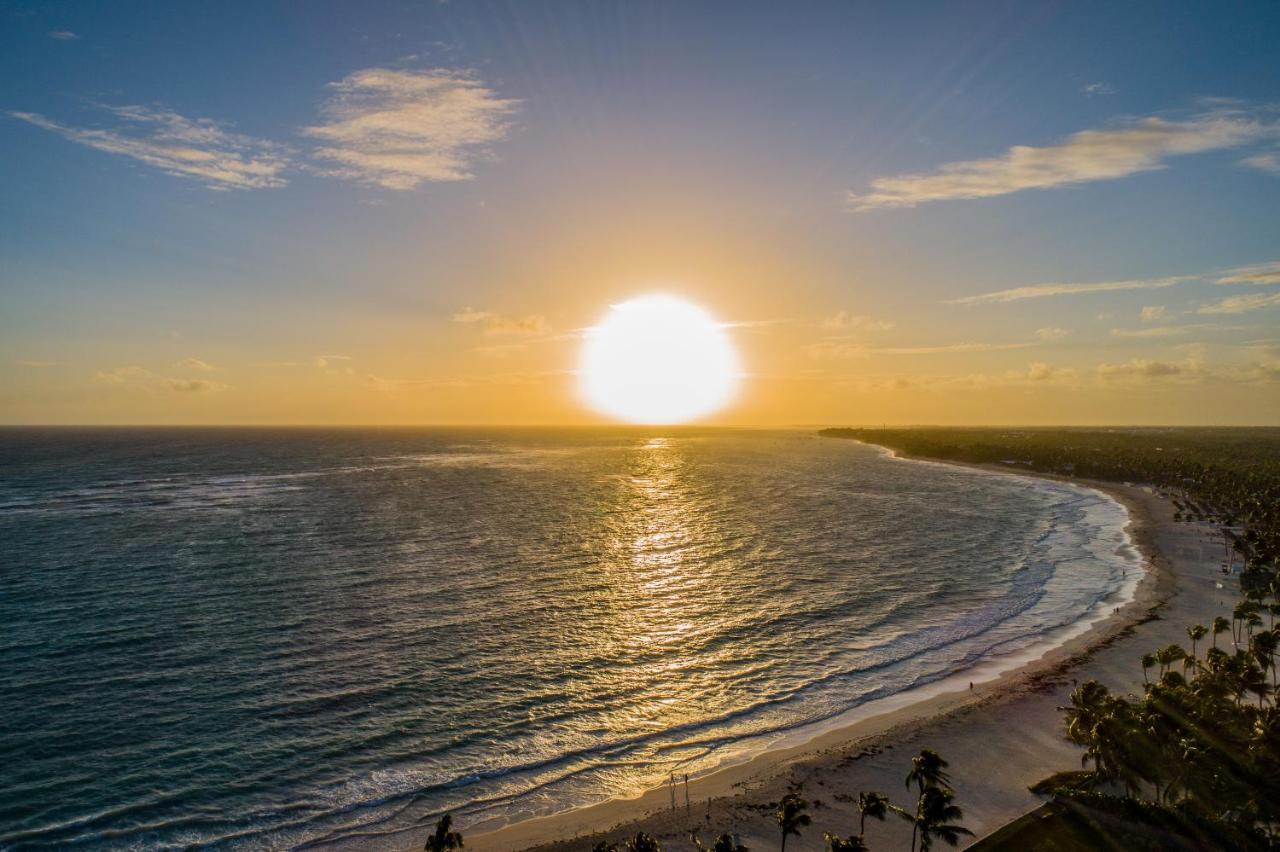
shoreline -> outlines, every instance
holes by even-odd
[[[849,711],[854,718],[824,728],[796,744],[772,747],[741,762],[721,767],[688,781],[688,799],[698,805],[671,811],[669,790],[663,785],[630,799],[614,799],[555,814],[485,829],[485,822],[473,827],[467,841],[473,848],[503,852],[528,848],[589,849],[598,839],[615,839],[643,830],[660,838],[686,838],[696,828],[706,839],[724,831],[738,831],[760,843],[775,842],[770,816],[752,808],[776,800],[791,782],[815,782],[805,793],[815,800],[814,827],[794,844],[801,848],[822,848],[820,825],[849,807],[816,806],[827,775],[875,775],[883,773],[852,771],[861,761],[869,766],[898,745],[920,739],[957,765],[946,745],[939,743],[937,730],[986,708],[988,716],[1009,716],[996,730],[1028,725],[1026,714],[1010,706],[1029,696],[1044,695],[1071,675],[1078,681],[1097,676],[1091,664],[1097,654],[1141,632],[1142,626],[1157,623],[1179,590],[1179,570],[1160,540],[1171,533],[1204,532],[1186,523],[1173,528],[1168,502],[1143,487],[985,465],[913,457],[868,443],[900,460],[966,467],[986,472],[1059,481],[1098,491],[1119,503],[1129,515],[1125,533],[1145,567],[1130,600],[1113,613],[1089,614],[1059,630],[1069,632],[1084,622],[1086,627],[1043,650],[1034,646],[1035,656],[1013,665],[983,677],[983,662],[935,683]],[[980,818],[965,821],[980,837],[1039,805],[1022,783],[1004,797],[1019,803],[974,809],[967,805],[965,784],[957,772],[956,787],[960,803]],[[1063,739],[1057,707],[1065,698],[1048,707],[1053,718],[1047,720],[1042,706],[1033,727],[1057,742],[1038,761],[1034,753],[1022,762],[1043,765],[1031,783],[1058,770],[1078,768],[1078,756],[1064,764],[1062,753],[1079,754]],[[909,752],[897,760],[902,766],[894,782],[847,786],[830,791],[850,793],[877,787],[892,796],[899,791]],[[1143,644],[1130,654],[1134,674],[1140,674],[1139,656],[1172,640]],[[822,829],[848,833],[847,819]],[[875,840],[877,827],[869,826],[868,840]],[[983,771],[990,785],[991,775],[992,765]]]

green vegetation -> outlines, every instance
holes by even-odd
[[[800,828],[810,825],[811,817],[805,812],[808,808],[808,802],[797,793],[792,792],[785,795],[776,812],[776,819],[781,831],[781,851],[785,852],[788,835],[800,836]]]
[[[446,812],[437,822],[434,833],[428,838],[424,846],[424,852],[451,852],[451,850],[461,849],[464,845],[462,833],[452,830],[452,816]]]
[[[631,839],[620,845],[613,843],[603,842],[599,843],[593,848],[593,852],[661,852],[661,846],[657,840],[644,832],[639,832]],[[698,848],[702,848],[700,843],[697,843]],[[717,849],[719,849],[719,842],[717,842]]]
[[[1040,471],[1155,485],[1175,502],[1175,520],[1214,523],[1222,532],[1226,561],[1240,560],[1242,598],[1230,618],[1186,627],[1191,651],[1173,643],[1140,658],[1145,687],[1143,696],[1118,696],[1094,680],[1079,685],[1064,712],[1068,739],[1084,748],[1083,765],[1092,771],[1057,788],[1054,803],[1036,819],[1020,819],[980,845],[981,849],[1192,848],[1273,849],[1280,846],[1280,708],[1277,704],[1277,656],[1280,639],[1273,620],[1280,611],[1280,429],[1075,430],[938,429],[918,430],[824,429],[823,436],[860,439],[915,456],[976,463],[997,463]],[[1228,633],[1231,644],[1219,643],[1219,635]],[[1202,655],[1200,642],[1208,637],[1211,642]]]
[[[748,852],[747,847],[738,843],[730,834],[724,833],[717,838],[709,849],[705,846],[697,835],[692,836],[695,847],[699,852]]]

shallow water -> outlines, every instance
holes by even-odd
[[[1080,619],[1136,572],[1122,508],[1096,492],[1058,483],[892,459],[876,448],[794,432],[597,430],[0,430],[0,730],[0,846],[154,847],[206,843],[255,849],[390,835],[448,808],[463,826],[494,817],[514,819],[638,791],[675,772],[698,772],[873,700],[938,681],[982,658],[1023,653],[1049,632]]]

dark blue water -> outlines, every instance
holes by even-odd
[[[545,813],[644,788],[674,769],[700,771],[877,698],[937,681],[986,656],[1015,654],[1082,616],[1119,586],[1125,568],[1122,509],[1094,492],[1063,485],[893,460],[875,449],[800,433],[595,430],[125,430],[0,430],[0,844],[7,848],[175,848],[199,843],[248,848],[414,841],[413,828],[447,807],[465,824]]]

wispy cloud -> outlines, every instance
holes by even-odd
[[[95,375],[96,380],[107,384],[120,385],[150,379],[153,375],[150,371],[138,366],[117,367],[109,370],[98,370]]]
[[[1027,348],[1034,344],[1023,342],[997,343],[969,342],[926,346],[886,347],[839,340],[830,340],[807,345],[804,350],[810,357],[819,360],[827,360],[869,357],[875,355],[921,355],[977,353],[1013,350]]]
[[[337,354],[329,354],[327,355],[317,355],[313,360],[314,365],[319,368],[324,369],[335,366],[339,366],[339,362],[345,363],[354,360],[352,356]]]
[[[1074,377],[1074,370],[1061,368],[1042,362],[1032,362],[1025,374],[1016,374],[1012,377],[1022,377],[1035,382],[1042,382],[1062,378]]]
[[[34,369],[45,369],[57,366],[57,362],[45,360],[25,359],[20,359],[14,362],[16,365]]]
[[[1140,320],[1143,322],[1153,322],[1164,318],[1167,314],[1166,306],[1161,305],[1156,306],[1143,306],[1140,311]]]
[[[1188,326],[1157,326],[1133,329],[1119,328],[1110,329],[1110,334],[1115,337],[1126,338],[1159,338],[1183,335],[1194,329],[1198,329],[1204,327],[1199,325],[1192,325]]]
[[[473,351],[477,354],[490,358],[502,359],[527,351],[527,345],[522,343],[511,343],[509,344],[499,344],[484,346],[474,347]]]
[[[412,190],[425,181],[456,181],[470,178],[472,164],[489,146],[507,136],[511,116],[520,104],[517,100],[501,98],[471,73],[445,69],[412,72],[372,67],[358,71],[331,85],[334,93],[323,109],[327,121],[302,131],[323,144],[314,155],[333,164],[324,173],[394,190]]]
[[[1201,306],[1197,311],[1202,314],[1239,314],[1274,306],[1280,305],[1280,293],[1260,294],[1230,297],[1208,305]]]
[[[56,122],[41,115],[27,112],[10,112],[11,116],[62,136],[71,141],[99,150],[132,158],[172,175],[196,180],[213,189],[246,189],[279,187],[287,183],[282,174],[289,165],[282,147],[270,142],[230,132],[214,121],[202,118],[190,119],[173,112],[140,106],[103,107],[116,121],[116,126],[109,129],[78,128]]]
[[[135,365],[97,371],[94,378],[99,382],[117,387],[150,393],[165,391],[190,394],[223,391],[230,387],[222,382],[200,379],[187,379],[162,376],[142,367]]]
[[[1107,96],[1116,94],[1116,88],[1109,84],[1104,82],[1095,82],[1086,85],[1081,88],[1082,93],[1089,97]]]
[[[56,40],[63,41],[79,40],[80,36],[75,33],[68,30],[55,30],[48,32],[49,38]]]
[[[181,393],[202,393],[224,390],[228,387],[224,383],[200,379],[180,379],[170,378],[164,380],[164,385],[169,390]]]
[[[1250,156],[1242,159],[1240,164],[1264,171],[1273,175],[1280,176],[1280,152],[1273,151]]]
[[[1027,348],[1034,344],[1023,342],[999,343],[974,343],[973,342],[930,346],[904,347],[880,347],[874,350],[878,353],[894,355],[907,355],[986,352],[1003,351]]]
[[[854,210],[912,207],[934,201],[995,197],[1030,189],[1042,189],[1118,178],[1163,167],[1170,157],[1238,147],[1276,134],[1276,126],[1242,110],[1220,108],[1179,122],[1155,116],[1128,122],[1113,128],[1080,131],[1059,144],[1041,147],[1014,146],[1000,156],[945,164],[935,172],[913,173],[874,179],[869,193],[849,193],[848,200]]]
[[[1107,379],[1160,379],[1183,375],[1196,371],[1194,365],[1187,365],[1143,359],[1134,359],[1128,362],[1116,364],[1102,363],[1097,368],[1098,374]]]
[[[891,330],[897,326],[894,322],[859,315],[855,315],[842,310],[833,315],[822,320],[821,327],[830,330],[879,331]]]
[[[949,300],[948,304],[965,304],[998,303],[1055,296],[1131,290],[1150,290],[1167,288],[1191,280],[1195,280],[1198,276],[1174,276],[1164,278],[1078,283],[1051,283],[1012,288]]]
[[[175,364],[175,368],[193,370],[200,372],[213,372],[218,370],[218,368],[198,358],[190,357],[181,360]]]
[[[1070,330],[1056,327],[1043,327],[1036,330],[1036,336],[1041,340],[1048,341],[1061,339],[1070,335]]]
[[[467,306],[451,318],[453,322],[464,324],[479,324],[487,335],[509,335],[534,336],[546,333],[551,329],[542,315],[530,315],[523,317],[509,317],[486,311],[481,311]]]
[[[1280,284],[1280,261],[1272,262],[1237,268],[1230,270],[1222,277],[1217,278],[1216,283],[1222,285],[1261,285]]]
[[[434,378],[388,378],[370,374],[365,377],[366,382],[371,386],[383,392],[392,393],[402,390],[417,390],[424,389],[538,385],[549,377],[565,375],[565,371],[518,372],[477,376],[469,375]]]

